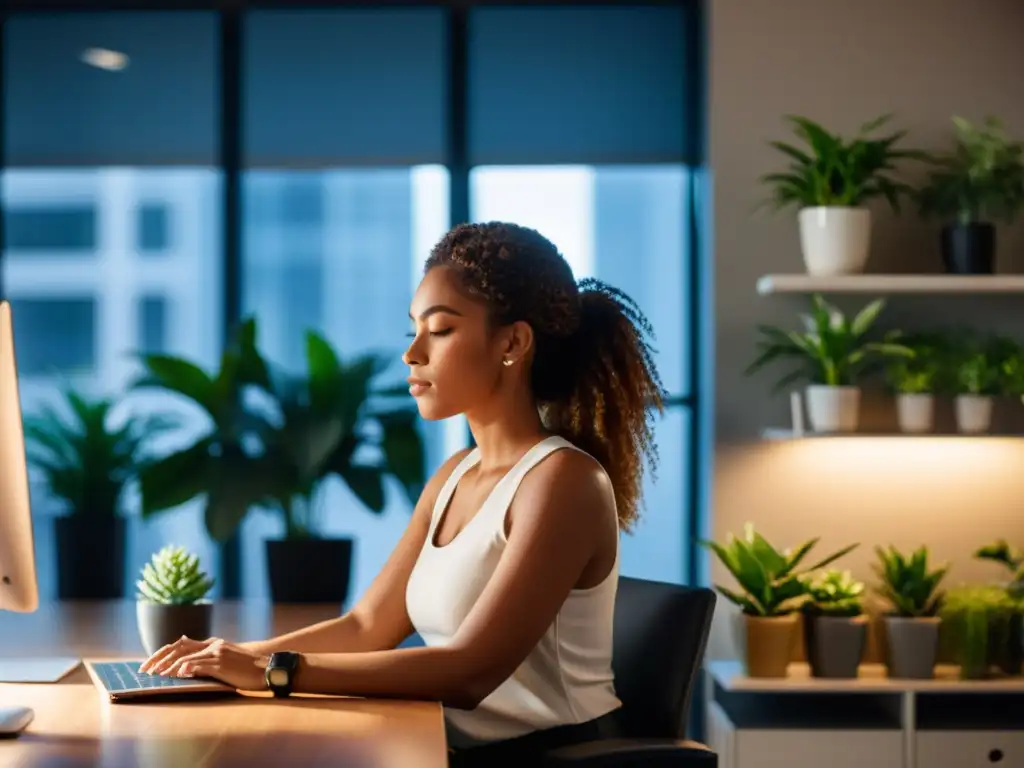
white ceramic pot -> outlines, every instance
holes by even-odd
[[[957,424],[960,432],[965,433],[982,433],[988,431],[991,421],[993,401],[991,396],[983,395],[961,394],[956,396],[955,407]]]
[[[929,393],[902,393],[897,395],[897,417],[900,430],[906,433],[922,433],[932,431],[934,419],[934,396]]]
[[[812,432],[852,432],[857,430],[860,399],[860,388],[855,386],[808,385],[806,392],[808,418]]]
[[[808,274],[819,276],[850,274],[863,272],[868,258],[871,232],[871,215],[868,209],[853,207],[830,207],[823,206],[803,208],[798,215],[801,248],[804,261]]]

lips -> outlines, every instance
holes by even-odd
[[[414,397],[421,395],[427,391],[431,387],[431,383],[425,380],[413,377],[409,377],[407,380],[409,384],[409,392]]]

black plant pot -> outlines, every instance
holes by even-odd
[[[348,596],[352,566],[353,540],[347,539],[336,539],[266,540],[267,562],[271,596],[275,603],[333,603],[344,604]]]
[[[951,225],[944,227],[941,234],[942,259],[947,272],[957,274],[992,274],[995,270],[996,231],[993,224],[985,223]]]
[[[102,516],[79,513],[55,518],[58,575],[57,594],[58,600],[111,600],[124,598],[125,540],[126,520],[119,516]]]

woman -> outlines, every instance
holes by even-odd
[[[465,413],[477,447],[452,456],[429,481],[393,554],[359,603],[343,616],[266,641],[235,644],[216,638],[199,641],[184,638],[154,654],[142,669],[157,674],[211,676],[242,689],[264,688],[269,653],[298,652],[292,691],[434,700],[444,703],[454,764],[489,763],[498,755],[528,759],[551,747],[612,735],[616,698],[611,663],[613,609],[618,574],[620,529],[628,529],[637,517],[644,460],[657,461],[651,434],[652,407],[660,410],[663,391],[645,336],[651,334],[645,318],[624,294],[595,280],[575,281],[570,268],[553,244],[533,230],[503,222],[457,226],[434,247],[411,305],[412,340],[403,357],[420,414],[429,421]],[[415,630],[424,640],[425,648],[395,648]]]

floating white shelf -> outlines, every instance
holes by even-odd
[[[808,294],[812,293],[933,294],[1005,294],[1024,293],[1024,274],[1002,275],[891,274],[863,274],[828,277],[818,277],[805,274],[769,274],[758,278],[757,290],[760,295],[783,293]]]
[[[1024,437],[1024,435],[1001,433],[990,433],[968,434],[953,432],[928,432],[922,433],[886,432],[878,431],[872,432],[820,433],[811,431],[797,432],[791,429],[775,428],[769,428],[762,431],[763,439],[769,441],[782,441],[806,439],[839,439],[891,437],[896,438],[911,438],[915,437],[924,438],[1003,438],[1008,439]]]

